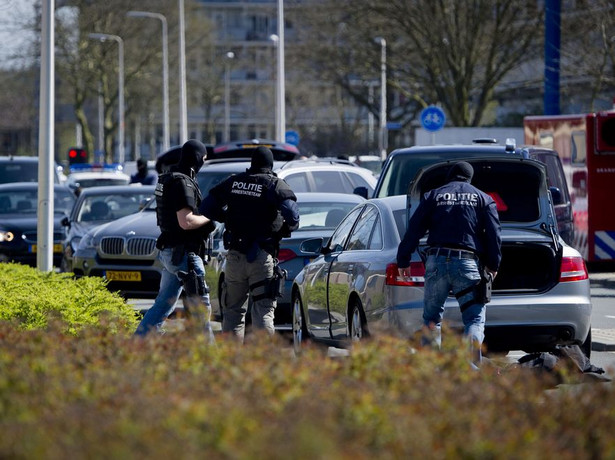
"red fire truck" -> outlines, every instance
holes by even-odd
[[[585,114],[550,116],[529,116],[524,118],[524,140],[526,144],[538,145],[556,150],[561,158],[571,196],[575,228],[574,245],[588,262],[615,261],[615,105],[612,111]]]

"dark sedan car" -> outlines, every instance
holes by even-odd
[[[15,183],[0,184],[0,262],[16,262],[36,267],[37,260],[38,184],[34,182],[17,182]],[[61,223],[62,218],[68,215],[75,202],[75,196],[69,188],[61,185],[54,185],[54,211],[53,260],[54,266],[59,267],[62,256],[63,245],[66,235],[65,230]]]
[[[73,263],[73,255],[83,235],[91,228],[137,212],[143,207],[145,203],[153,197],[155,186],[134,184],[123,186],[101,186],[86,188],[80,194],[70,214],[62,220],[62,224],[67,228],[67,239],[64,246],[64,255],[61,266],[62,271],[72,271]]]

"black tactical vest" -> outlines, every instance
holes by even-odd
[[[162,233],[161,237],[166,244],[175,244],[194,240],[199,242],[199,237],[193,234],[197,231],[188,231],[181,228],[177,218],[177,203],[180,199],[196,210],[201,202],[201,195],[198,186],[193,179],[183,173],[175,172],[160,174],[155,190],[157,221]]]
[[[262,241],[272,237],[273,233],[281,227],[283,221],[278,212],[277,177],[271,174],[254,174],[242,173],[236,175],[230,180],[227,198],[228,208],[226,222],[226,227],[233,237],[254,241]]]

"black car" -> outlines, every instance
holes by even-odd
[[[64,247],[64,255],[61,265],[61,271],[72,272],[73,262],[73,256],[83,235],[89,230],[94,227],[137,212],[142,209],[146,202],[153,198],[155,186],[151,185],[132,184],[122,186],[116,185],[89,187],[82,190],[70,214],[62,220],[62,224],[67,228],[67,237]]]
[[[213,152],[208,153],[208,159],[246,158],[251,158],[253,151],[260,147],[266,147],[271,150],[275,161],[290,161],[304,158],[297,147],[291,144],[271,140],[261,139],[250,139],[248,140],[241,140],[225,143],[218,144],[213,147]]]
[[[15,262],[33,266],[37,263],[38,183],[31,182],[0,184],[0,262]],[[60,266],[66,234],[65,229],[61,223],[62,219],[69,214],[75,202],[75,196],[69,188],[61,185],[54,185],[54,221],[53,244],[53,263],[56,268]]]
[[[0,156],[0,184],[20,182],[38,182],[38,170],[39,158],[34,156],[18,156],[10,155],[8,156]],[[53,182],[57,184],[62,182],[60,174],[61,167],[55,166],[53,173]]]

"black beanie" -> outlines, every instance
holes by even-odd
[[[206,156],[207,152],[206,146],[201,142],[195,139],[191,139],[185,142],[181,148],[181,156],[177,166],[179,171],[185,174],[189,174],[191,168],[195,173],[198,172],[202,165]]]
[[[461,161],[454,164],[449,171],[447,177],[448,182],[457,180],[458,181],[470,182],[473,176],[474,172],[473,167],[469,163],[464,161]]]
[[[270,149],[266,147],[261,146],[256,148],[252,154],[251,165],[250,169],[254,171],[264,169],[271,170],[273,167],[273,161],[274,163],[273,155]]]

